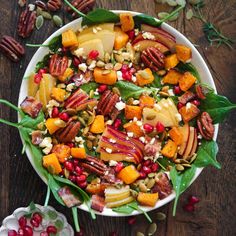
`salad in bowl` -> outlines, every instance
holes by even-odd
[[[236,108],[227,98],[217,95],[212,77],[203,59],[191,43],[180,33],[161,21],[146,15],[132,12],[120,11],[113,12],[102,9],[98,9],[63,27],[51,36],[38,50],[28,66],[22,84],[19,99],[20,109],[4,100],[0,101],[19,111],[19,123],[15,124],[8,121],[0,120],[19,129],[28,157],[36,171],[48,186],[48,198],[51,191],[59,203],[72,209],[74,217],[78,207],[89,211],[94,219],[96,214],[116,216],[144,213],[151,222],[146,212],[161,206],[175,198],[173,213],[175,214],[178,198],[201,172],[202,168],[210,165],[220,168],[220,164],[216,161],[217,145],[215,141],[218,129],[217,123],[222,122],[229,110]],[[104,15],[101,19],[96,16]]]

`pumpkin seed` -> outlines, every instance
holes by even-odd
[[[149,178],[153,178],[155,175],[155,173],[149,173],[148,176]]]
[[[94,90],[91,90],[89,93],[89,97],[92,98],[94,97]]]
[[[87,139],[86,144],[88,149],[91,150],[93,148],[93,144],[92,141],[88,140]]]
[[[41,15],[46,19],[51,20],[52,19],[52,15],[49,13],[45,11],[41,11]]]
[[[131,195],[136,198],[138,194],[138,192],[132,189],[130,189]]]
[[[65,167],[64,169],[64,174],[67,179],[69,178],[70,173]]]
[[[189,162],[188,161],[184,159],[180,159],[180,163],[183,164],[189,164]]]
[[[123,63],[124,61],[124,59],[122,55],[116,54],[114,56],[116,61],[120,63]]]
[[[202,0],[189,0],[189,3],[193,5],[199,4],[198,3]]]
[[[113,93],[119,95],[120,97],[120,92],[118,88],[117,87],[113,87],[112,90]]]
[[[186,4],[186,0],[176,0],[176,3],[181,6],[185,6]]]
[[[164,97],[169,97],[169,94],[165,92],[161,91],[160,90],[159,94]]]
[[[37,7],[36,11],[36,15],[38,15],[36,16],[43,15],[41,14],[43,10],[41,9],[43,8]]]
[[[104,60],[106,64],[107,63],[110,61],[110,54],[106,52],[104,56]]]
[[[38,31],[41,27],[42,27],[44,23],[44,19],[42,15],[38,15],[40,16],[37,16],[36,20],[35,25]]]
[[[180,159],[176,159],[173,161],[177,164],[180,164],[181,162],[181,160]]]
[[[96,137],[92,135],[88,135],[87,139],[92,141],[96,139]]]
[[[87,121],[89,118],[89,114],[85,111],[84,110],[81,114],[81,117],[85,120],[83,121]]]
[[[156,217],[157,220],[162,221],[166,219],[166,215],[165,214],[161,212],[157,212]]]
[[[105,75],[111,73],[111,70],[103,70],[102,75]]]
[[[191,165],[189,164],[182,164],[182,166],[187,167],[191,167]]]
[[[185,170],[184,169],[184,166],[180,164],[177,164],[176,166],[176,170],[181,171]]]
[[[159,12],[158,14],[158,18],[161,19],[162,19],[168,16],[170,14],[167,12]]]
[[[167,93],[169,89],[169,86],[162,86],[164,87],[160,90]]]
[[[166,70],[159,70],[158,72],[157,70],[157,74],[160,76],[164,76],[166,74]]]
[[[147,192],[147,188],[145,184],[144,183],[140,183],[139,186],[140,191],[143,192]]]
[[[195,154],[191,157],[190,162],[191,163],[196,159],[197,155],[198,154]]]
[[[71,108],[69,108],[64,111],[67,113],[68,113],[68,115],[72,116],[77,114],[76,110]]]
[[[114,70],[118,71],[119,70],[122,68],[122,64],[118,62],[118,64],[117,62],[114,66]]]
[[[87,124],[87,125],[91,125],[93,122],[95,118],[95,117],[94,113],[93,115],[89,117]]]
[[[193,13],[192,9],[189,9],[186,14],[186,19],[189,20],[193,17]]]
[[[54,23],[57,27],[61,27],[63,25],[63,21],[62,20],[58,15],[54,15],[53,17],[53,21]]]
[[[146,236],[141,232],[137,232],[136,236]]]
[[[112,63],[109,63],[105,64],[105,69],[110,70],[114,69],[113,68],[113,64]]]
[[[96,64],[98,68],[99,67],[104,67],[105,65],[105,63],[104,62],[99,60]]]
[[[155,182],[155,180],[153,179],[149,179],[148,183],[147,184],[147,188],[150,189],[154,186]]]
[[[55,122],[54,122],[56,126],[61,127],[62,128],[66,126],[66,123],[62,120],[58,119],[60,120],[55,120]]]
[[[86,122],[85,121],[82,117],[78,117],[78,119],[84,127],[85,125],[86,127]]]
[[[154,223],[150,224],[150,226],[148,228],[148,232],[147,230],[148,236],[150,236],[154,235],[157,229],[157,224],[155,223]]]
[[[85,127],[83,130],[83,131],[82,135],[85,136],[86,136],[89,130],[89,127]]]
[[[177,2],[174,0],[166,0],[166,2],[168,5],[173,7],[177,5]]]

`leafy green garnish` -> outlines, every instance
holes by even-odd
[[[49,218],[49,219],[54,220],[56,219],[58,215],[57,214],[55,211],[49,210],[47,213],[47,214]]]
[[[221,169],[221,167],[220,163],[216,160],[216,156],[218,151],[218,147],[216,142],[212,140],[213,141],[210,141],[202,140],[201,146],[199,148],[197,153],[197,157],[195,161],[194,160],[194,165],[196,165],[198,167],[205,167],[211,165],[218,169]]]
[[[202,81],[201,80],[200,76],[195,66],[191,63],[184,63],[180,62],[176,67],[181,73],[188,72],[189,72],[194,76],[197,78],[198,82]]]
[[[36,64],[35,70],[36,74],[39,70],[40,69],[47,67],[48,63],[49,65],[50,54],[46,54],[48,55],[45,55],[43,59]]]
[[[154,81],[150,84],[150,87],[159,88],[163,87],[163,85],[161,83],[162,77],[160,76],[155,72],[153,73],[154,77]]]
[[[39,128],[37,126],[44,121],[44,115],[43,111],[40,111],[39,115],[35,118],[35,119],[27,115],[24,116],[24,117],[18,124],[24,127],[28,128],[35,129],[35,130]]]
[[[57,219],[54,224],[55,224],[56,228],[60,231],[62,228],[63,230],[64,225],[63,221],[58,219]]]
[[[118,88],[121,94],[122,99],[126,100],[127,99],[131,97],[133,98],[138,99],[141,94],[145,92],[150,94],[151,92],[155,90],[154,88],[140,87],[132,83],[123,81],[120,81],[116,83],[115,86],[116,87]]]
[[[93,90],[95,91],[98,86],[98,84],[94,82],[88,82],[90,83],[86,83],[80,86],[80,88],[84,91],[89,94],[90,91]]]
[[[160,166],[163,170],[165,170],[169,167],[167,166],[172,166],[175,164],[168,159],[169,158],[164,157],[162,158],[158,158],[157,161]]]
[[[224,120],[231,110],[236,109],[236,104],[231,103],[225,96],[218,95],[213,93],[209,93],[206,95],[206,99],[202,100],[201,103],[200,107],[201,111],[205,111],[208,112],[213,120],[213,123],[216,124],[222,122]]]

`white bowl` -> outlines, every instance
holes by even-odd
[[[200,75],[202,82],[207,84],[213,88],[216,93],[216,88],[211,74],[205,62],[200,54],[190,41],[183,35],[178,31],[169,25],[163,22],[162,28],[167,31],[175,37],[177,42],[185,45],[191,48],[192,52],[192,63],[197,69]],[[45,55],[50,51],[46,48],[41,46],[36,52],[32,58],[25,72],[24,77],[28,76],[29,74],[33,72],[37,62],[43,59],[44,55]],[[59,35],[63,32],[69,29],[78,30],[81,25],[81,17],[71,22],[59,29],[50,36],[43,44],[48,44],[52,38]],[[175,198],[175,193],[174,192],[164,199],[160,200],[156,203],[155,207],[151,208],[152,207],[142,207],[143,210],[148,211],[158,208],[166,204]],[[22,80],[19,97],[18,106],[24,100],[27,94],[27,80]],[[96,212],[98,214],[105,216],[127,216],[126,214],[122,214],[114,212],[110,208],[105,208],[102,213]],[[46,179],[41,176],[37,170],[33,162],[33,158],[29,148],[26,148],[26,152],[29,160],[35,170],[44,182],[46,183]],[[128,12],[134,15],[141,14],[137,12],[125,11],[113,11],[118,14],[121,13]],[[198,177],[201,172],[203,168],[198,168],[192,182]],[[78,207],[83,210],[88,211],[87,206],[84,204]],[[218,131],[218,125],[216,125],[215,130],[214,139],[216,139]],[[141,214],[137,211],[134,211],[131,215]],[[20,117],[17,118],[20,120]]]

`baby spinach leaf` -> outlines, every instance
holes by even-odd
[[[160,76],[155,72],[153,73],[154,77],[154,81],[150,84],[150,87],[159,88],[163,87],[163,85],[161,83],[162,77]]]
[[[202,143],[198,150],[197,155],[197,157],[194,163],[197,167],[205,167],[211,165],[218,169],[221,169],[221,167],[220,163],[216,160],[216,156],[218,152],[218,147],[216,142],[212,140],[213,141],[202,140]]]
[[[54,53],[58,51],[58,49],[62,47],[62,36],[61,34],[55,37],[49,42],[48,46],[50,50],[50,51],[54,52]]]
[[[166,170],[168,166],[173,166],[174,165],[173,162],[169,161],[169,159],[165,157],[161,158],[158,158],[157,161],[160,166],[163,170]]]
[[[33,129],[38,129],[38,127],[37,127],[40,123],[44,121],[44,115],[43,111],[40,111],[40,112],[36,118],[35,119],[27,115],[25,115],[23,119],[19,122],[19,126],[20,124],[21,126]]]
[[[94,90],[95,91],[98,86],[98,84],[94,82],[88,82],[90,83],[86,83],[80,86],[81,89],[87,93],[88,93],[92,90]]]
[[[82,24],[83,25],[89,25],[103,23],[115,23],[119,22],[119,16],[112,12],[108,10],[100,8],[98,8],[93,11],[89,12],[86,16],[87,17],[83,17]]]
[[[222,122],[224,120],[231,110],[236,109],[236,104],[231,103],[225,96],[218,95],[213,93],[209,93],[206,95],[206,99],[202,100],[200,107],[201,110],[204,111],[208,112],[213,120],[213,122],[214,124]]]
[[[46,54],[48,55],[45,55],[43,59],[36,64],[35,69],[36,74],[39,70],[40,69],[44,68],[48,65],[50,57],[50,54]]]
[[[130,214],[138,207],[138,203],[135,201],[132,202],[125,205],[123,205],[119,207],[118,207],[111,209],[115,212],[126,214]]]
[[[122,99],[126,100],[127,99],[131,97],[138,99],[141,94],[145,92],[150,93],[156,89],[154,88],[140,87],[132,83],[123,81],[120,81],[115,84],[115,85],[119,90],[121,94]]]
[[[194,76],[196,77],[198,82],[202,81],[201,80],[200,76],[195,66],[191,63],[184,63],[180,62],[176,67],[181,73],[188,72],[189,72]]]
[[[196,170],[196,166],[192,164],[191,168],[188,169],[183,172],[178,172],[175,167],[172,168],[170,172],[170,177],[173,187],[174,191],[175,189],[176,197],[174,203],[173,211],[173,215],[174,217],[176,213],[176,209],[178,201],[178,200],[181,194],[187,189],[191,182],[195,174]]]

